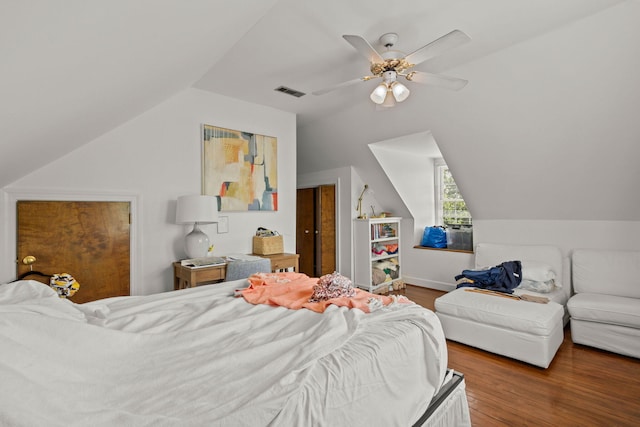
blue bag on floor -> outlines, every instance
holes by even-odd
[[[438,226],[433,226],[431,227],[425,227],[421,243],[421,246],[436,248],[447,248],[447,240],[446,231],[444,227]]]

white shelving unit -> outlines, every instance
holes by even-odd
[[[400,217],[388,217],[386,218],[360,219],[354,220],[354,285],[373,293],[383,293],[393,289],[393,282],[401,280],[400,272]],[[384,280],[380,283],[380,273],[373,270],[381,262],[390,265],[395,265],[396,270],[390,269],[390,274],[386,274]],[[394,253],[376,254],[377,249],[388,248],[397,248]]]

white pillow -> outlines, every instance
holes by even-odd
[[[522,280],[520,284],[516,289],[520,289],[532,291],[540,293],[550,293],[555,289],[556,285],[554,280],[546,281],[546,282],[527,280]]]
[[[545,282],[554,281],[556,277],[554,272],[550,266],[546,264],[541,263],[532,261],[521,261],[522,269],[522,281]]]

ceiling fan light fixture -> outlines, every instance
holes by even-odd
[[[383,107],[394,107],[396,103],[396,100],[391,89],[389,89],[386,94],[384,101],[380,105]]]
[[[397,102],[402,102],[407,99],[410,93],[409,89],[404,85],[401,83],[396,81],[392,84],[391,89],[394,97]]]
[[[388,88],[386,84],[385,83],[381,83],[374,89],[370,96],[370,99],[375,103],[379,105],[383,104],[387,96]]]
[[[350,85],[358,82],[381,78],[383,82],[375,87],[370,96],[371,101],[380,106],[393,106],[398,102],[402,102],[409,97],[410,93],[408,88],[396,80],[399,76],[407,78],[406,80],[424,84],[437,85],[453,90],[460,90],[467,84],[466,80],[458,78],[411,70],[415,66],[432,58],[450,49],[472,40],[460,30],[454,30],[407,55],[403,52],[392,49],[398,38],[397,33],[385,33],[379,39],[379,43],[386,48],[386,52],[380,53],[363,37],[356,35],[343,35],[344,39],[370,62],[370,75],[350,80],[325,89],[314,91],[313,95],[321,95]]]

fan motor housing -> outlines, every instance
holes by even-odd
[[[399,59],[387,59],[382,63],[372,63],[370,69],[373,74],[378,76],[387,71],[394,71],[399,74],[414,65],[408,63],[403,57]]]
[[[382,45],[388,48],[394,46],[398,39],[398,34],[396,33],[386,33],[381,36],[380,35],[379,41]]]

